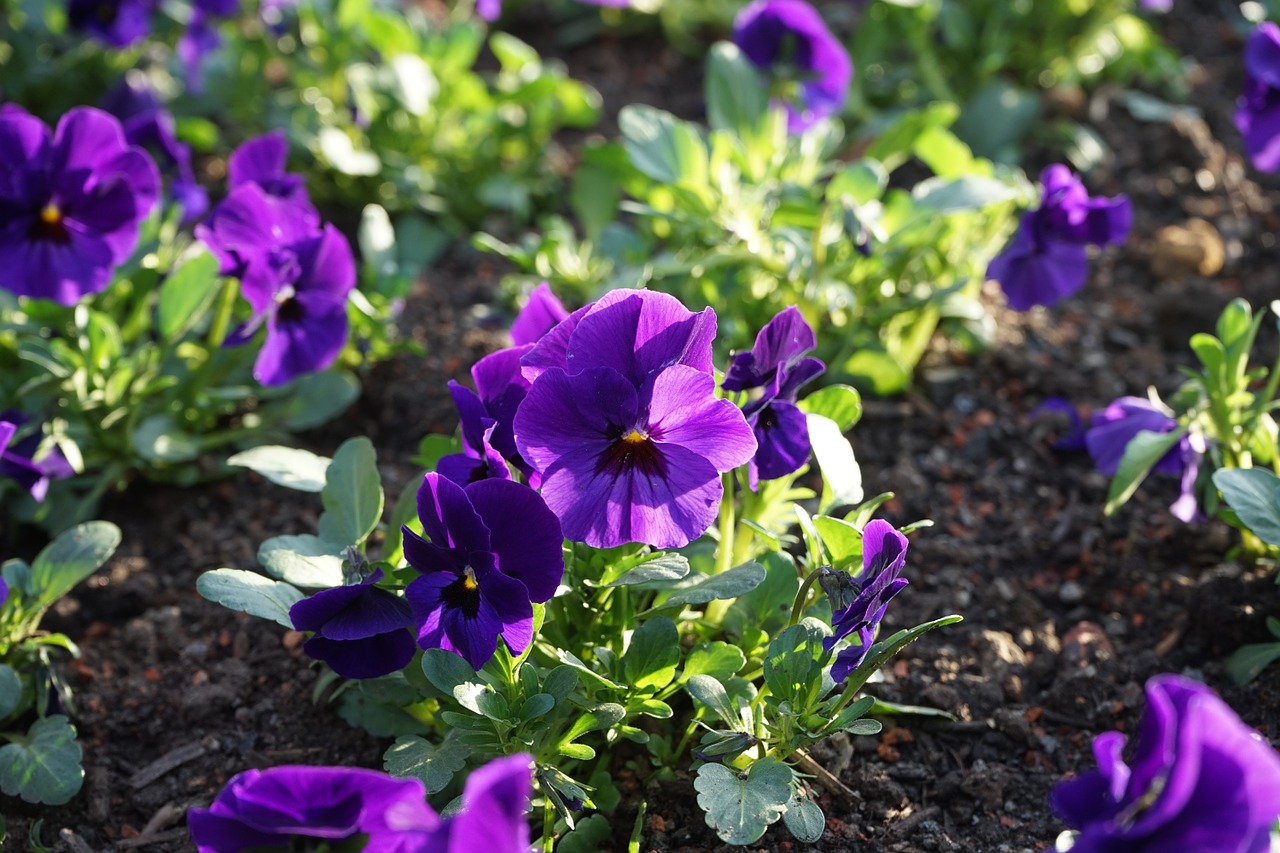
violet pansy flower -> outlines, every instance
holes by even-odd
[[[1041,173],[1042,196],[1040,207],[1023,215],[1018,229],[1009,245],[991,261],[986,276],[1000,283],[1011,309],[1025,311],[1036,305],[1051,305],[1077,292],[1084,284],[1088,275],[1088,256],[1086,245],[1121,244],[1130,230],[1132,214],[1128,197],[1090,198],[1079,179],[1065,165],[1053,164]]]
[[[305,179],[302,175],[286,172],[288,143],[282,131],[274,131],[247,140],[235,149],[228,159],[227,167],[228,185],[232,191],[246,184],[255,184],[274,199],[297,206],[314,213],[305,185]]]
[[[1099,471],[1108,476],[1115,476],[1129,442],[1140,432],[1169,433],[1179,428],[1177,419],[1147,399],[1129,396],[1117,399],[1101,412],[1094,415],[1091,426],[1085,433],[1086,446]],[[1195,492],[1195,484],[1206,447],[1203,435],[1189,430],[1155,464],[1152,471],[1181,479],[1181,495],[1170,508],[1172,514],[1185,523],[1193,522],[1199,515]]]
[[[906,537],[887,522],[877,519],[868,522],[863,531],[863,569],[856,577],[825,568],[819,580],[832,602],[832,621],[833,635],[823,641],[824,649],[829,651],[844,638],[856,634],[860,644],[847,646],[837,654],[831,668],[832,678],[838,686],[861,664],[870,650],[876,631],[886,612],[889,601],[910,582],[899,576],[904,567],[908,542]]]
[[[548,283],[544,281],[535,288],[513,322],[510,333],[513,343],[518,346],[535,343],[562,321],[568,317],[569,313],[551,291]]]
[[[415,642],[408,630],[413,621],[410,607],[402,598],[375,585],[383,576],[383,569],[377,569],[362,582],[319,591],[295,603],[290,610],[290,618],[296,630],[313,632],[314,636],[304,644],[304,651],[312,658],[325,661],[339,676],[355,679],[374,678],[400,670],[409,663],[415,653]]]
[[[9,587],[6,581],[0,576],[0,606],[3,606],[8,597],[9,591]],[[0,431],[4,428],[0,427]]]
[[[15,437],[21,428],[31,420],[28,416],[15,410],[0,411],[0,476],[15,481],[38,502],[44,501],[52,480],[68,478],[76,472],[61,451],[55,447],[35,459],[43,439],[39,431],[14,441]]]
[[[522,374],[521,358],[532,349],[531,343],[490,353],[473,365],[471,372],[476,388],[475,393],[455,382],[450,382],[450,389],[460,416],[464,447],[462,454],[452,454],[441,459],[437,469],[441,474],[461,484],[489,477],[509,479],[510,474],[502,460],[509,462],[519,470],[533,488],[539,488],[541,477],[521,456],[516,446],[514,431],[515,415],[531,384]]]
[[[509,480],[487,479],[463,487],[436,473],[428,473],[418,493],[418,510],[425,538],[404,527],[404,551],[409,564],[421,574],[404,591],[411,607],[420,648],[443,648],[461,655],[477,672],[494,655],[500,635],[514,656],[523,652],[533,637],[533,603],[549,601],[560,583],[564,571],[561,525],[537,491]]]
[[[112,47],[119,48],[127,47],[147,35],[151,28],[151,15],[158,4],[153,0],[67,0],[67,23],[72,30],[85,32]]]
[[[484,403],[476,393],[454,381],[450,381],[448,386],[459,414],[464,452],[442,456],[436,467],[438,473],[461,486],[487,478],[510,479],[510,472],[502,455],[493,447],[493,437],[498,424],[496,420],[488,416]]]
[[[1102,733],[1092,741],[1098,769],[1059,783],[1050,794],[1050,807],[1077,832],[1072,853],[1166,853],[1268,853],[1272,828],[1280,817],[1280,755],[1205,685],[1169,673],[1150,679],[1145,686],[1147,703],[1129,762],[1123,756],[1127,738],[1119,732]]]
[[[0,271],[0,286],[18,295],[51,300],[69,306],[107,286],[116,268],[130,257],[138,241],[140,225],[155,205],[160,190],[156,166],[142,149],[129,145],[119,121],[101,110],[78,106],[65,114],[52,132],[38,119],[17,108],[7,107],[0,111]]]
[[[325,369],[335,361],[347,341],[348,330],[347,301],[356,279],[355,265],[349,243],[331,223],[317,228],[309,210],[298,205],[275,202],[257,183],[247,183],[232,192],[195,231],[221,261],[223,274],[241,276],[241,292],[254,310],[254,319],[231,335],[229,346],[249,341],[263,323],[267,327],[266,339],[254,365],[254,377],[265,386],[284,384],[304,374]]]
[[[715,519],[723,490],[719,475],[751,460],[757,443],[740,410],[729,401],[716,399],[710,347],[716,330],[714,311],[690,312],[673,297],[657,292],[619,289],[571,315],[543,337],[522,359],[523,372],[533,382],[515,417],[515,441],[522,457],[540,473],[542,495],[561,521],[568,538],[601,548],[639,541],[658,547],[681,547],[703,533]]]
[[[777,99],[787,110],[789,131],[800,133],[825,117],[838,113],[844,104],[853,75],[853,65],[847,51],[829,30],[816,9],[804,0],[754,0],[739,12],[734,24],[733,40],[749,61],[770,78],[770,90],[780,95]]]
[[[517,754],[493,760],[472,772],[467,778],[461,798],[461,810],[448,817],[426,835],[421,851],[438,851],[442,853],[531,853],[530,831],[527,814],[532,790],[532,757],[527,754]]]
[[[1268,20],[1257,27],[1247,41],[1244,54],[1245,77],[1244,90],[1235,115],[1235,123],[1243,138],[1245,149],[1256,168],[1267,173],[1280,169],[1280,27]]]
[[[187,816],[188,829],[199,853],[240,853],[250,851],[308,849],[323,844],[334,846],[362,835],[367,837],[361,849],[369,853],[417,853],[424,850],[424,833],[439,827],[440,819],[426,803],[423,782],[413,778],[394,778],[380,771],[351,767],[278,766],[264,770],[247,770],[232,779],[208,808],[192,809]]]
[[[816,347],[816,340],[812,329],[795,306],[789,306],[768,322],[757,336],[752,351],[735,354],[722,382],[722,389],[733,393],[762,388],[764,393],[745,405],[743,411],[758,443],[757,452],[749,464],[749,483],[754,490],[760,480],[772,480],[795,472],[807,462],[811,451],[806,415],[794,404],[800,388],[826,371],[822,360],[806,355]]]

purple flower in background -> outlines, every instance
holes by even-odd
[[[256,183],[245,183],[231,193],[195,231],[221,261],[223,274],[241,276],[241,291],[254,311],[254,319],[231,335],[228,346],[247,342],[265,322],[267,328],[266,339],[255,363],[254,377],[265,386],[284,384],[301,375],[325,369],[338,358],[348,334],[347,299],[356,282],[355,264],[348,242],[331,223],[318,228],[308,208],[276,201]]]
[[[222,40],[216,29],[217,20],[232,16],[239,11],[240,0],[193,0],[188,23],[176,46],[176,52],[185,67],[187,87],[196,94],[203,90],[203,59],[222,45]]]
[[[194,222],[207,211],[209,204],[208,194],[197,182],[192,168],[190,147],[178,141],[173,116],[164,107],[143,74],[135,71],[127,74],[105,97],[101,107],[120,119],[127,143],[147,149],[156,160],[162,174],[170,180],[170,191],[174,201],[182,207],[184,223]]]
[[[833,612],[832,619],[833,635],[822,642],[828,652],[841,640],[856,633],[859,640],[859,645],[849,645],[837,654],[831,669],[832,678],[838,686],[861,664],[870,650],[877,629],[885,614],[889,601],[910,582],[899,575],[904,568],[908,539],[887,522],[877,519],[867,523],[863,531],[863,569],[856,577],[826,569],[819,581],[832,601]]]
[[[379,771],[350,767],[281,766],[262,770],[249,770],[234,776],[209,807],[193,809],[187,815],[188,828],[199,853],[238,853],[242,851],[307,849],[320,844],[335,845],[363,834],[368,837],[362,848],[366,853],[415,853],[425,849],[423,832],[438,828],[441,820],[426,803],[423,783],[414,778],[394,778]]]
[[[1257,169],[1267,172],[1280,170],[1280,27],[1268,20],[1257,27],[1247,41],[1244,54],[1245,77],[1244,90],[1235,115],[1235,122],[1243,138],[1246,151]]]
[[[788,128],[793,133],[801,132],[823,118],[838,113],[843,106],[853,75],[852,61],[840,41],[833,36],[817,11],[804,0],[754,0],[739,12],[734,24],[733,40],[750,62],[769,76],[772,82],[771,89],[788,112]]]
[[[9,105],[0,112],[0,271],[0,285],[18,295],[52,300],[69,306],[107,286],[117,266],[128,259],[136,246],[140,225],[154,207],[160,183],[155,165],[143,150],[128,144],[119,121],[100,109],[77,107],[64,115],[53,133],[37,118]]]
[[[524,374],[533,383],[515,416],[515,440],[522,457],[540,473],[542,494],[571,539],[601,548],[639,541],[658,547],[680,547],[702,534],[714,520],[723,491],[719,475],[751,460],[757,443],[740,410],[729,401],[716,399],[710,352],[716,326],[714,311],[690,312],[673,297],[658,292],[618,289],[571,315],[540,340],[522,359]]]
[[[493,760],[472,772],[467,778],[461,798],[461,810],[450,816],[428,833],[420,850],[442,853],[531,853],[530,831],[527,814],[532,791],[532,757],[527,754],[517,754]]]
[[[1171,10],[1173,5],[1173,0],[1139,0],[1139,5],[1146,9],[1159,12],[1166,12]]]
[[[1096,736],[1092,747],[1099,768],[1058,784],[1050,794],[1050,806],[1070,826],[1078,830],[1071,853],[1228,853],[1267,853],[1270,849],[1270,830],[1280,816],[1280,756],[1205,685],[1167,673],[1150,679],[1145,686],[1147,703],[1129,763],[1122,758],[1127,736],[1115,731]]]
[[[551,291],[548,283],[544,281],[532,291],[525,306],[521,309],[511,327],[511,336],[514,344],[518,346],[535,343],[553,328],[568,317],[569,313]]]
[[[375,678],[402,669],[413,657],[415,650],[414,637],[407,630],[413,622],[411,608],[402,598],[375,585],[383,576],[383,569],[377,569],[362,582],[320,591],[294,604],[289,611],[295,630],[313,632],[314,636],[304,644],[304,651],[312,658],[323,661],[341,676],[354,679]]]
[[[0,476],[14,480],[39,503],[46,497],[51,480],[72,477],[75,471],[60,449],[55,447],[36,459],[42,440],[42,434],[38,430],[14,441],[15,436],[31,419],[17,410],[0,411]]]
[[[9,591],[9,587],[6,581],[0,576],[0,606],[3,606],[8,597]],[[0,427],[0,431],[4,428]]]
[[[989,265],[986,276],[1000,283],[1011,309],[1025,311],[1036,305],[1051,305],[1077,292],[1085,283],[1088,273],[1087,244],[1103,245],[1123,243],[1130,228],[1132,215],[1128,197],[1090,198],[1081,182],[1065,165],[1053,164],[1041,173],[1042,195],[1040,208],[1023,214],[1018,230],[1010,243]]]
[[[1043,420],[1062,424],[1063,428],[1050,446],[1055,450],[1067,452],[1077,452],[1086,450],[1086,428],[1078,410],[1074,404],[1062,397],[1048,397],[1031,411],[1030,418],[1034,423]]]
[[[71,29],[86,33],[115,48],[125,48],[150,33],[150,18],[157,4],[152,0],[68,0],[67,8],[68,24]]]
[[[556,591],[564,572],[561,525],[537,491],[509,480],[487,479],[463,487],[436,473],[428,473],[418,493],[418,510],[426,539],[404,527],[404,549],[407,560],[422,576],[410,582],[405,591],[417,628],[418,645],[424,649],[441,648],[455,652],[479,671],[495,652],[499,635],[514,655],[522,653],[533,637],[533,604],[548,601]]]
[[[245,141],[228,157],[228,184],[230,189],[234,190],[247,184],[255,184],[274,199],[314,212],[305,187],[305,179],[302,175],[286,172],[288,143],[282,131],[274,131]]]
[[[1177,420],[1148,399],[1130,396],[1117,399],[1100,413],[1094,415],[1092,425],[1084,435],[1087,448],[1099,471],[1108,476],[1115,476],[1129,442],[1141,432],[1168,433],[1179,428]],[[1195,484],[1206,447],[1202,434],[1188,431],[1157,461],[1152,471],[1181,478],[1181,495],[1170,508],[1171,514],[1188,524],[1198,517],[1198,509],[1195,494]]]
[[[759,448],[748,467],[750,485],[754,490],[760,480],[771,480],[793,473],[807,462],[811,449],[806,416],[794,403],[800,388],[826,371],[821,359],[806,356],[817,344],[812,329],[795,306],[789,306],[768,322],[758,335],[751,351],[735,354],[722,383],[723,390],[735,392],[764,387],[762,395],[748,403],[742,411],[754,433]]]
[[[489,416],[483,402],[477,394],[455,381],[449,381],[449,389],[459,413],[464,452],[442,456],[437,465],[438,473],[461,486],[487,478],[510,479],[510,472],[502,455],[493,446],[493,437],[498,422]]]

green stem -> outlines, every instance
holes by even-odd
[[[213,321],[210,327],[209,334],[207,338],[211,351],[221,347],[227,335],[239,291],[239,282],[234,279],[227,279],[224,283],[222,292]]]
[[[554,830],[556,818],[556,812],[549,792],[544,792],[544,822],[542,844],[543,853],[553,853],[554,847]]]
[[[798,624],[803,615],[809,592],[820,577],[821,569],[816,569],[807,576],[798,591],[795,599],[787,627]]]
[[[721,574],[733,567],[735,528],[735,518],[733,500],[733,481],[732,472],[722,475],[723,492],[720,509],[719,522],[719,540],[716,557],[715,574]],[[730,607],[730,600],[718,599],[709,603],[705,611],[705,620],[719,627]]]

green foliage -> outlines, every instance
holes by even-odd
[[[36,720],[23,738],[9,735],[10,743],[0,748],[0,788],[6,795],[19,797],[27,802],[60,805],[69,801],[82,788],[84,772],[81,766],[82,750],[76,739],[76,731],[64,715],[54,715]]]
[[[720,764],[705,764],[699,768],[694,784],[698,794],[698,803],[705,813],[707,823],[727,843],[739,845],[751,844],[761,837],[769,825],[777,821],[787,809],[795,779],[793,769],[773,757],[755,761],[747,771],[739,772]]]

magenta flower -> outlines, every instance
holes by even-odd
[[[1091,427],[1085,432],[1085,444],[1099,471],[1108,476],[1115,476],[1129,442],[1140,432],[1168,433],[1178,428],[1177,420],[1147,399],[1129,396],[1116,399],[1102,412],[1094,415]],[[1193,522],[1199,515],[1195,492],[1195,485],[1206,447],[1203,435],[1189,431],[1152,467],[1155,472],[1181,478],[1181,494],[1170,508],[1172,514],[1185,523]]]
[[[861,664],[870,650],[876,631],[886,612],[889,601],[910,582],[899,576],[904,567],[908,542],[906,537],[887,522],[877,519],[867,523],[863,531],[863,569],[857,576],[852,577],[841,572],[826,570],[819,581],[832,600],[832,619],[833,635],[823,641],[825,651],[829,651],[840,641],[856,632],[859,645],[849,645],[837,654],[831,669],[832,678],[839,686]]]
[[[735,354],[722,383],[723,389],[734,393],[763,387],[763,394],[746,404],[743,411],[754,433],[759,448],[748,467],[750,485],[754,490],[760,480],[772,480],[795,472],[808,461],[811,451],[806,416],[795,404],[799,389],[826,371],[821,359],[806,356],[817,346],[814,333],[795,306],[789,306],[769,321],[757,336],[752,351]]]
[[[415,778],[397,779],[379,771],[350,767],[281,766],[262,770],[249,770],[234,776],[208,809],[194,808],[187,815],[188,828],[199,853],[240,853],[246,851],[310,849],[367,836],[362,849],[367,853],[420,853],[424,848],[424,832],[438,828],[441,820],[425,802],[425,786]]]
[[[1085,283],[1088,273],[1087,245],[1120,244],[1126,239],[1131,223],[1131,209],[1127,197],[1091,198],[1080,181],[1066,166],[1057,164],[1047,167],[1041,175],[1042,197],[1040,208],[1023,214],[1018,230],[1010,243],[989,265],[986,276],[1000,283],[1011,309],[1025,311],[1036,305],[1051,305],[1077,292]]]
[[[1150,679],[1146,685],[1147,704],[1129,763],[1122,757],[1127,738],[1119,732],[1108,732],[1094,738],[1093,749],[1099,768],[1058,784],[1050,794],[1050,806],[1068,825],[1078,830],[1071,853],[1256,853],[1270,851],[1270,829],[1280,817],[1280,756],[1205,685],[1168,673]]]
[[[313,632],[313,636],[304,645],[304,651],[312,658],[324,661],[339,675],[353,679],[374,678],[400,670],[409,663],[415,653],[415,642],[408,630],[413,621],[410,607],[402,598],[375,585],[385,575],[380,567],[362,582],[319,591],[293,605],[289,611],[295,630]]]
[[[525,306],[521,309],[512,325],[510,333],[514,344],[518,346],[535,343],[562,321],[568,317],[569,313],[551,291],[548,283],[544,281],[533,290]]]
[[[788,112],[788,128],[793,133],[800,133],[823,118],[838,113],[844,105],[853,75],[852,61],[844,47],[830,31],[818,12],[806,0],[754,0],[740,11],[734,23],[733,40],[747,58],[771,79],[771,89]]]
[[[1256,168],[1267,173],[1280,169],[1280,27],[1268,20],[1257,27],[1247,41],[1244,55],[1245,77],[1244,90],[1235,115],[1235,122],[1243,138],[1246,151]]]
[[[18,295],[52,300],[68,306],[107,287],[116,268],[131,256],[138,240],[140,226],[158,199],[159,179],[155,165],[142,149],[129,145],[118,119],[91,107],[77,107],[64,115],[53,133],[37,118],[9,105],[0,112],[0,271],[0,286]]]
[[[599,548],[640,541],[658,547],[681,547],[703,533],[714,521],[723,491],[719,475],[751,460],[757,443],[740,410],[727,400],[716,400],[710,353],[717,323],[711,308],[697,314],[688,311],[674,297],[651,291],[617,290],[568,317],[540,340],[522,359],[524,374],[533,383],[515,416],[515,441],[521,454],[541,475],[541,491],[570,538]]]
[[[533,637],[533,602],[545,602],[553,596],[564,573],[561,525],[536,491],[508,480],[486,479],[463,487],[436,473],[428,473],[418,493],[418,510],[426,539],[404,527],[405,558],[422,576],[410,582],[404,593],[412,609],[420,648],[443,648],[461,655],[478,672],[493,655],[500,635],[514,655],[522,653]]]
[[[17,440],[13,440],[22,427],[30,421],[29,416],[14,410],[0,411],[0,476],[14,480],[38,502],[45,500],[51,480],[62,479],[75,475],[74,469],[60,450],[56,447],[35,459],[43,439],[38,430]]]

